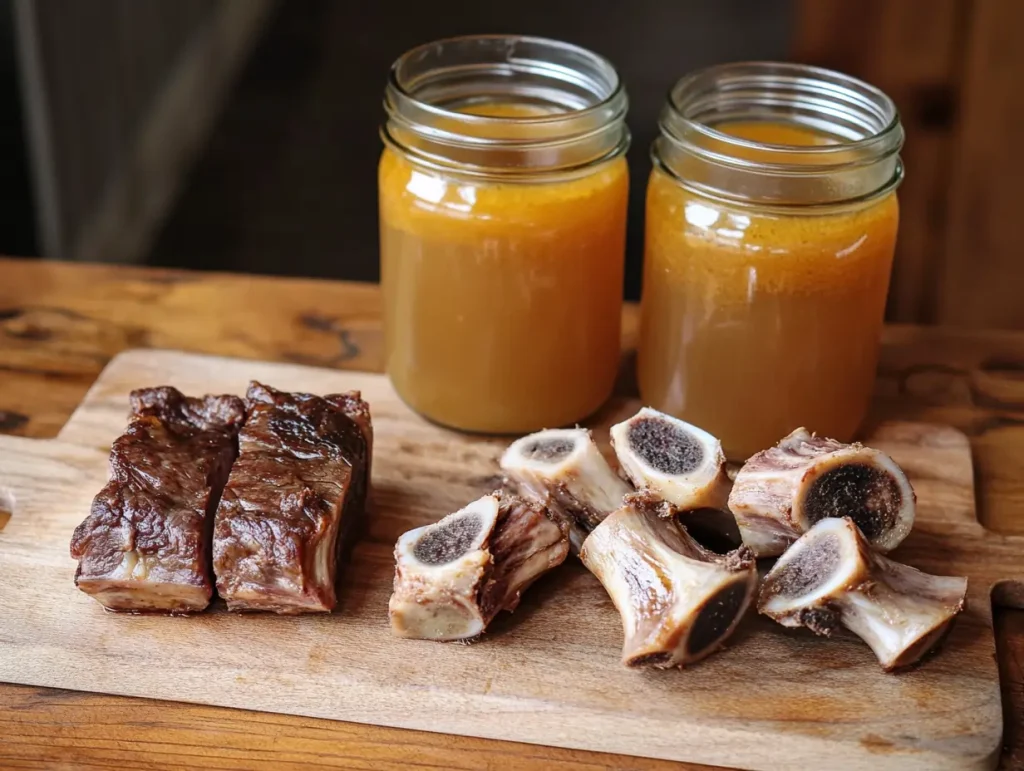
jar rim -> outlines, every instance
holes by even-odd
[[[625,88],[617,71],[609,59],[578,45],[541,36],[492,34],[471,34],[443,38],[421,44],[407,51],[394,61],[389,69],[388,86],[403,97],[416,103],[418,107],[439,117],[454,119],[470,124],[484,125],[491,124],[499,125],[513,123],[521,125],[558,123],[568,116],[581,116],[601,110],[624,95]],[[415,57],[421,57],[432,49],[471,41],[521,43],[545,46],[571,53],[589,59],[604,70],[610,78],[610,87],[607,94],[598,101],[581,109],[534,116],[490,116],[453,110],[419,99],[399,74],[402,66]]]
[[[852,76],[810,65],[764,61],[746,61],[714,65],[683,76],[670,88],[659,122],[660,135],[651,148],[656,162],[686,187],[703,194],[743,204],[782,206],[833,205],[868,200],[894,190],[902,180],[903,170],[899,155],[905,137],[895,103],[881,90]],[[762,122],[801,127],[837,141],[818,144],[791,144],[766,142],[740,136],[718,127],[727,124]]]
[[[726,145],[778,154],[793,153],[795,148],[802,156],[826,158],[856,150],[870,149],[884,142],[888,145],[894,135],[898,141],[896,152],[902,145],[903,137],[899,113],[893,100],[880,89],[864,81],[844,73],[817,66],[764,60],[754,60],[713,65],[684,75],[670,87],[666,106],[673,111],[678,122],[696,132]],[[733,135],[686,115],[686,106],[683,97],[692,97],[694,88],[703,81],[720,77],[731,72],[736,78],[753,77],[812,81],[819,85],[831,83],[850,93],[860,93],[863,97],[874,101],[885,124],[858,139],[847,139],[841,143],[816,145],[795,145],[757,141]]]
[[[610,60],[576,44],[535,36],[489,34],[452,37],[426,43],[407,51],[391,65],[384,97],[386,120],[381,132],[385,142],[404,151],[414,161],[429,167],[444,167],[468,174],[522,178],[538,172],[581,169],[624,153],[630,142],[625,120],[629,102],[621,79]],[[503,103],[537,108],[536,115],[488,115],[460,108]]]

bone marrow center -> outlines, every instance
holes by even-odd
[[[680,475],[689,473],[698,468],[703,460],[704,452],[698,441],[683,428],[667,420],[655,418],[639,418],[630,424],[628,432],[628,442],[632,449],[651,467],[667,475]]]
[[[452,562],[468,552],[481,532],[482,520],[477,514],[467,514],[447,521],[438,523],[421,536],[413,548],[413,553],[416,559],[423,563],[433,565],[442,565]]]
[[[729,630],[740,611],[747,595],[747,585],[742,581],[737,581],[718,591],[701,609],[687,641],[687,645],[690,655],[695,656],[714,644]]]
[[[815,539],[792,558],[778,574],[769,590],[773,594],[788,598],[797,598],[805,596],[824,584],[839,570],[841,557],[839,540],[834,534]]]
[[[824,518],[849,516],[869,540],[876,539],[894,526],[902,505],[902,493],[895,479],[885,471],[863,463],[849,463],[830,470],[814,481],[807,493],[804,503],[804,508],[808,521],[813,524]]]
[[[532,442],[523,448],[523,455],[529,460],[554,463],[563,459],[575,449],[575,442],[569,439],[559,438],[552,439],[540,439]]]

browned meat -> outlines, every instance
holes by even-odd
[[[79,563],[75,578],[77,586],[113,611],[186,613],[204,610],[213,596],[209,546],[213,516],[236,451],[236,436],[245,414],[242,400],[231,395],[188,398],[170,386],[134,391],[130,397],[131,410],[128,428],[112,445],[109,482],[94,499],[89,517],[76,528],[71,543],[71,554]]]
[[[247,392],[248,418],[240,435],[240,450],[216,515],[213,542],[214,564],[218,593],[226,600],[230,610],[288,613],[329,612],[335,607],[337,567],[363,518],[369,482],[372,435],[369,408],[357,392],[322,397],[298,393],[283,393],[253,381]]]

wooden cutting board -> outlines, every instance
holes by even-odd
[[[112,361],[55,441],[0,437],[0,508],[12,513],[0,536],[0,681],[226,706],[745,768],[946,769],[991,768],[997,760],[1003,722],[989,597],[995,584],[1000,601],[1024,608],[1024,585],[1003,580],[1024,578],[1024,540],[987,533],[976,521],[970,447],[965,435],[949,427],[904,423],[877,426],[869,442],[887,451],[907,470],[919,495],[918,525],[894,556],[930,572],[970,576],[970,604],[940,653],[916,669],[897,675],[883,674],[867,646],[848,634],[826,641],[751,615],[724,651],[685,671],[631,671],[619,664],[621,632],[618,615],[597,580],[573,560],[534,585],[515,614],[499,617],[483,640],[470,646],[393,639],[387,621],[395,539],[405,530],[437,519],[496,486],[497,457],[508,441],[469,437],[426,423],[404,406],[383,376],[156,351],[130,351]],[[108,614],[73,586],[68,540],[105,480],[108,445],[123,429],[130,389],[171,383],[189,394],[243,392],[250,378],[281,388],[322,393],[357,388],[371,404],[376,432],[372,524],[348,567],[339,610],[329,617],[289,618],[227,614],[221,606],[188,619]],[[639,404],[619,399],[592,423],[600,442],[607,444],[606,426],[633,413]]]

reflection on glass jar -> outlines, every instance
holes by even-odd
[[[446,425],[475,432],[522,432],[574,423],[597,409],[611,393],[618,364],[628,182],[626,163],[625,95],[610,64],[594,54],[566,44],[537,39],[483,36],[445,41],[410,51],[395,64],[386,97],[385,149],[379,167],[382,289],[385,301],[386,368],[398,392],[417,412]]]
[[[898,221],[895,189],[903,175],[898,156],[903,134],[892,102],[875,88],[836,73],[795,65],[745,64],[716,67],[683,79],[673,89],[652,154],[655,162],[647,193],[645,261],[638,377],[643,400],[719,435],[729,458],[742,459],[771,445],[798,426],[843,440],[851,439],[865,415],[872,390]]]

